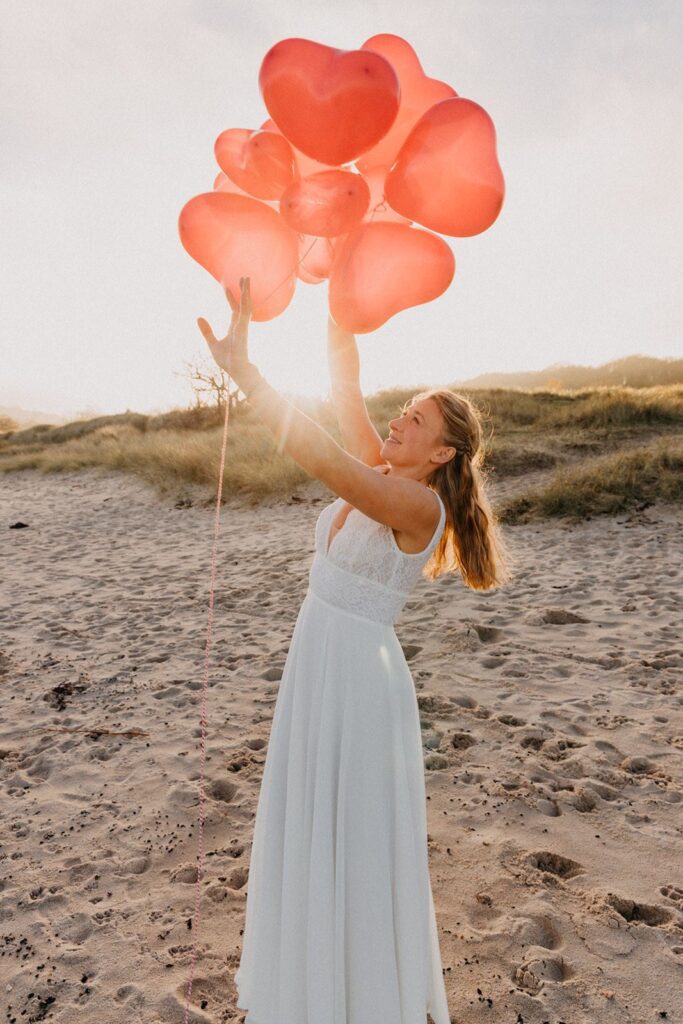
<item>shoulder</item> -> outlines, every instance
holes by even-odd
[[[399,548],[404,554],[424,554],[432,544],[445,522],[445,506],[440,496],[430,488],[424,489],[432,491],[433,497],[428,499],[433,507],[433,514],[429,523],[418,530],[412,531],[393,531],[394,537]]]

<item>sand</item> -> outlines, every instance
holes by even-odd
[[[683,564],[683,508],[664,505],[572,525],[556,521],[505,528],[522,564],[513,583],[489,595],[466,590],[459,578],[421,581],[396,626],[415,680],[424,728],[430,868],[451,1015],[456,1024],[630,1024],[683,1020],[683,763],[681,568]],[[149,485],[129,475],[91,470],[45,476],[28,470],[4,476],[1,483],[0,726],[0,1000],[3,1022],[181,1022],[190,963],[196,875],[200,720],[214,509],[158,497]],[[205,861],[191,1022],[239,1022],[232,977],[239,960],[253,821],[278,683],[312,560],[314,519],[333,494],[313,481],[293,497],[251,508],[233,499],[222,510],[209,680]]]

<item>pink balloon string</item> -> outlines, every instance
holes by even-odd
[[[211,646],[216,568],[217,562],[217,546],[219,530],[221,498],[222,492],[230,404],[228,399],[226,406],[222,443],[214,527],[209,594],[209,602],[207,632],[204,661],[204,674],[200,718],[201,729],[200,752],[199,805],[197,871],[194,914],[190,924],[193,936],[193,947],[186,998],[184,1024],[188,1024],[189,1007],[192,991],[200,930],[201,910],[201,886],[203,874],[204,854],[204,804],[205,800],[204,787],[206,752],[206,740],[209,656]]]

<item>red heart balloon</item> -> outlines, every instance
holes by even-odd
[[[391,127],[398,111],[400,96],[399,80],[391,64],[382,56],[369,50],[345,51],[300,38],[291,38],[276,43],[264,57],[259,74],[259,87],[269,114],[292,145],[308,156],[330,165],[340,165],[355,159],[375,145]]]
[[[280,133],[234,128],[221,132],[214,145],[214,151],[217,162],[225,174],[245,191],[258,198],[268,200],[278,199],[295,178],[296,170],[293,150],[288,142]]]
[[[455,258],[447,243],[432,233],[400,224],[386,221],[362,225],[347,235],[339,248],[332,267],[329,286],[329,308],[333,318],[340,327],[352,333],[366,333],[377,329],[400,310],[431,301],[443,293],[451,283],[455,272]]]
[[[387,133],[375,146],[356,161],[356,168],[366,175],[371,168],[381,165],[388,169],[393,163],[405,139],[421,116],[434,104],[444,99],[458,95],[450,85],[425,75],[416,53],[407,41],[396,35],[384,33],[373,36],[364,43],[362,49],[380,53],[390,62],[399,77],[400,85],[400,106],[396,119]]]
[[[247,192],[225,175],[224,171],[219,171],[215,178],[212,186],[214,190],[229,193],[250,196],[250,193]],[[276,200],[270,200],[260,199],[259,201],[279,212],[279,202]]]
[[[289,305],[296,286],[298,255],[298,237],[285,223],[278,212],[256,199],[226,192],[215,191],[201,194],[189,200],[181,210],[178,227],[181,242],[189,255],[204,267],[224,287],[229,288],[233,295],[240,295],[239,277],[249,276],[254,321],[265,321],[276,317]]]
[[[279,207],[283,219],[297,232],[320,236],[333,237],[351,230],[362,220],[370,201],[370,189],[359,173],[333,169],[316,173],[293,183],[281,196]]]
[[[489,115],[480,105],[468,99],[458,97],[441,101],[429,109],[415,125],[400,150],[396,161],[387,175],[384,187],[386,199],[395,210],[430,229],[446,235],[466,237],[483,232],[495,221],[502,207],[505,189],[503,175],[497,159],[495,127]]]
[[[317,172],[330,169],[330,166],[312,158],[303,153],[294,146],[287,140],[294,154],[295,162],[299,177],[303,178]],[[284,136],[280,129],[270,117],[260,126],[261,130],[265,130]]]

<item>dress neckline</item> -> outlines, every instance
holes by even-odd
[[[417,552],[406,552],[399,548],[392,528],[387,526],[391,544],[396,552],[400,555],[406,558],[412,558],[423,556],[431,546],[438,532],[442,526],[442,521],[445,517],[445,507],[440,495],[434,490],[436,496],[441,507],[440,517],[434,532],[428,543],[424,548]],[[325,544],[325,558],[329,557],[333,545],[338,536],[345,529],[350,515],[354,512],[359,511],[355,506],[352,506],[344,522],[344,525],[338,529],[336,534],[330,540],[329,536],[332,524],[332,519],[331,519],[324,538]],[[330,507],[331,508],[339,501],[346,500],[338,496]],[[380,526],[384,525],[374,520]]]

